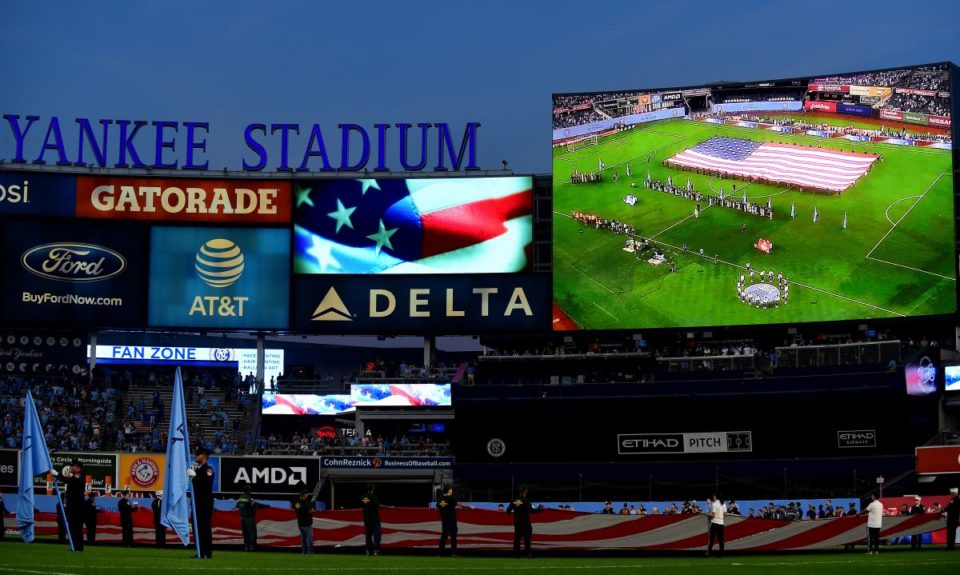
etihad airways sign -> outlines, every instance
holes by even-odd
[[[77,180],[77,194],[76,213],[78,217],[113,219],[128,219],[174,221],[256,223],[286,223],[290,221],[291,207],[291,186],[289,181],[273,180],[209,180],[79,176]]]
[[[473,276],[312,275],[295,277],[295,328],[304,331],[340,333],[368,333],[430,331],[449,333],[472,332],[487,330],[531,330],[550,329],[550,279],[548,275],[528,274],[486,274]]]

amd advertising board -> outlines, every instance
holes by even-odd
[[[533,182],[531,177],[384,179],[303,181],[295,183],[294,236],[294,328],[304,331],[339,333],[385,333],[433,331],[451,333],[503,330],[546,329],[550,320],[549,275],[530,273],[533,236]]]
[[[2,246],[7,266],[0,282],[0,299],[3,318],[12,324],[69,326],[130,327],[143,325],[145,299],[144,294],[146,231],[141,226],[111,222],[58,222],[54,225],[37,220],[16,220],[3,223]]]
[[[220,482],[220,491],[224,493],[241,493],[245,485],[249,485],[254,493],[294,494],[299,493],[301,489],[313,490],[320,480],[320,470],[319,459],[315,457],[245,457],[223,456],[220,462],[221,477]]]
[[[148,323],[151,327],[243,328],[280,329],[287,327],[288,319],[290,231],[286,229],[262,228],[153,227],[151,231],[150,284]]]
[[[677,88],[553,95],[553,263],[556,330],[623,330],[855,320],[955,314],[957,307],[953,144],[951,130],[950,65],[941,63],[916,67],[744,83],[725,83],[682,90],[683,99],[667,99]],[[625,78],[622,83],[643,86],[643,77]]]

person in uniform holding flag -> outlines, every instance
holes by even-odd
[[[249,484],[244,483],[243,488],[243,492],[236,505],[240,515],[241,529],[243,535],[245,551],[255,551],[257,541],[256,512],[256,508],[266,507],[255,501],[251,494],[251,488]],[[311,520],[311,530],[312,528],[312,518]]]
[[[122,538],[122,545],[125,547],[134,547],[133,534],[133,527],[132,514],[133,510],[131,502],[131,493],[128,491],[120,493],[120,498],[117,505],[120,518]]]
[[[66,499],[65,506],[67,518],[67,525],[74,547],[75,551],[83,551],[83,530],[85,503],[85,485],[82,470],[82,463],[78,460],[74,460],[71,464],[68,472],[64,474],[66,489]]]
[[[450,542],[451,556],[456,556],[457,552],[457,542],[458,526],[456,514],[459,503],[454,494],[453,487],[449,485],[445,487],[443,495],[437,503],[437,507],[441,520],[441,534],[439,542],[439,554],[444,555],[446,543],[449,536]]]
[[[5,537],[5,527],[3,524],[3,519],[7,511],[7,510],[4,504],[2,491],[0,494],[0,541],[3,541]]]
[[[313,554],[313,511],[314,505],[309,496],[309,492],[305,489],[301,489],[299,497],[293,504],[297,519],[298,528],[300,532],[301,542],[301,550],[302,554]]]
[[[526,558],[532,558],[531,548],[532,542],[532,525],[530,515],[539,511],[539,509],[533,507],[532,503],[528,497],[528,488],[522,487],[518,498],[510,502],[505,512],[514,514],[514,553],[515,557],[520,558],[520,546],[522,538],[524,544],[524,550]]]
[[[950,496],[950,501],[940,514],[946,517],[946,536],[947,542],[946,550],[954,551],[958,525],[960,518],[960,491],[956,487],[949,490]]]
[[[97,517],[98,511],[96,504],[97,493],[95,491],[91,491],[88,495],[85,505],[84,513],[85,517],[85,524],[87,531],[87,539],[86,543],[89,545],[96,545]]]
[[[205,448],[201,448],[196,455],[196,463],[193,468],[187,470],[187,474],[192,480],[195,503],[196,525],[197,531],[196,535],[200,550],[200,558],[212,558],[212,527],[211,523],[213,507],[213,496],[212,489],[214,478],[214,472],[207,462],[209,453]]]
[[[163,491],[158,489],[151,504],[151,508],[153,512],[153,519],[155,534],[155,545],[159,548],[164,548],[166,541],[166,533],[165,528],[161,521],[162,515],[162,501]]]
[[[365,496],[361,499],[365,536],[365,540],[366,554],[379,555],[382,532],[382,527],[380,515],[380,503],[375,491],[375,485],[369,484]]]

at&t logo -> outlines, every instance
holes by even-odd
[[[244,270],[244,256],[239,246],[231,240],[223,238],[215,238],[206,242],[198,251],[195,257],[194,267],[200,280],[208,286],[219,289],[231,286],[239,280]],[[203,316],[236,317],[244,317],[244,305],[250,298],[242,296],[196,295],[194,299],[188,315],[198,314]]]

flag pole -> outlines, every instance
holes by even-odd
[[[192,478],[188,484],[192,511],[192,523],[193,527],[196,552],[196,558],[201,558],[199,539],[196,511],[195,499],[193,491],[193,481]]]
[[[71,552],[75,552],[75,548],[69,524],[63,504],[56,476],[54,476],[53,486],[58,500],[58,504],[64,524],[69,545]]]

